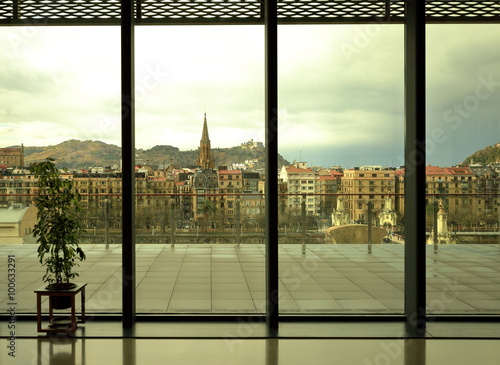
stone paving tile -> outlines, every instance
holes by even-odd
[[[308,312],[324,312],[337,311],[342,309],[342,307],[338,301],[332,299],[316,300],[296,300],[295,301],[301,311]]]
[[[387,310],[388,308],[382,304],[379,300],[371,299],[343,299],[338,301],[339,303],[344,309],[362,311],[371,311],[369,312]]]
[[[319,300],[330,300],[334,298],[326,291],[322,290],[322,291],[318,290],[314,291],[298,291],[300,290],[291,292],[291,295],[293,299],[297,301],[302,300],[312,300],[310,301]]]
[[[167,312],[170,313],[212,313],[212,305],[211,300],[204,299],[200,300],[182,299],[175,300],[171,300],[168,304]]]
[[[366,292],[361,290],[357,290],[347,291],[335,290],[337,291],[329,291],[330,294],[332,298],[337,299],[373,299],[373,298],[370,294]]]
[[[264,310],[265,266],[265,247],[261,245],[224,245],[178,245],[173,248],[168,245],[137,245],[137,307],[139,312],[180,313],[254,313]],[[404,247],[397,245],[373,245],[373,254],[368,255],[366,245],[308,245],[304,256],[301,245],[280,245],[280,310],[284,313],[401,313],[403,307],[404,267]],[[439,247],[438,254],[433,254],[433,247],[427,247],[427,283],[429,311],[433,313],[500,313],[500,250],[498,245],[455,245]],[[105,312],[119,312],[121,308],[121,246],[111,244],[108,250],[102,245],[85,245],[87,260],[79,265],[80,281],[87,282],[87,308]],[[36,303],[33,291],[43,285],[41,278],[45,271],[38,261],[35,245],[0,245],[0,258],[13,251],[16,256],[19,312],[34,312]],[[0,286],[7,283],[6,276],[0,274]],[[6,270],[6,260],[0,260],[0,270]],[[0,306],[6,303],[5,298],[0,298]]]
[[[227,312],[236,313],[256,313],[256,309],[253,300],[249,299],[248,300],[234,299],[226,299],[222,300],[218,299],[212,299],[212,308],[214,313],[219,312],[223,313]]]
[[[138,298],[137,301],[137,306],[140,307],[143,312],[152,313],[165,313],[167,312],[167,308],[168,302],[163,299],[142,298]]]
[[[213,300],[248,300],[252,299],[251,295],[249,290],[236,290],[226,291],[220,290],[216,291],[212,290],[211,295]]]
[[[206,290],[202,291],[202,290],[197,291],[175,290],[174,290],[171,295],[171,300],[183,300],[187,299],[198,300],[209,300],[212,298],[212,294],[210,290]]]

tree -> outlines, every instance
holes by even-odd
[[[85,260],[85,254],[79,246],[78,241],[82,233],[81,220],[78,214],[80,210],[80,195],[73,191],[72,181],[68,179],[62,179],[59,172],[54,163],[54,159],[48,158],[47,160],[33,165],[32,170],[38,180],[39,194],[35,200],[38,211],[37,215],[38,221],[34,228],[33,234],[39,244],[38,253],[40,263],[46,266],[46,272],[42,281],[61,286],[79,275],[72,270],[78,264],[75,260]]]
[[[204,229],[206,232],[208,221],[208,217],[216,211],[216,208],[214,202],[210,200],[206,199],[202,201],[202,202],[198,207],[198,213],[203,215],[203,219],[204,225]]]

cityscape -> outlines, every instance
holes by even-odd
[[[211,143],[206,113],[203,119],[200,143],[193,166],[176,166],[172,163],[159,165],[136,160],[136,227],[138,234],[144,233],[146,242],[159,242],[162,234],[170,242],[191,238],[198,242],[200,234],[211,234],[213,239],[223,242],[234,242],[234,234],[246,242],[261,242],[265,223],[265,161],[254,159],[234,162],[231,166],[218,166]],[[288,242],[302,242],[306,240],[317,243],[325,243],[325,232],[333,226],[354,224],[385,228],[385,241],[401,243],[404,232],[404,167],[391,167],[376,165],[367,165],[351,168],[310,166],[304,161],[290,163],[285,160],[279,171],[279,207],[280,231]],[[436,214],[446,220],[439,234],[448,235],[471,231],[498,231],[500,163],[476,163],[472,162],[466,166],[427,166],[427,232],[431,234]],[[114,167],[97,167],[63,172],[64,178],[72,180],[75,191],[81,195],[82,219],[89,235],[102,234],[104,230],[116,233],[118,242],[121,225],[121,170],[118,161]],[[14,206],[24,209],[33,208],[35,198],[39,191],[34,177],[25,162],[24,146],[0,149],[0,209],[10,209]],[[264,149],[263,143],[252,139],[239,145],[244,150]],[[442,243],[471,242],[464,236],[459,239],[439,238]],[[21,242],[27,239],[29,230],[10,241]]]
[[[499,130],[500,48],[494,46],[500,38],[500,1],[325,1],[204,1],[32,0],[0,2],[0,244],[1,327],[0,363],[110,363],[297,364],[417,364],[450,362],[456,364],[497,364],[499,355],[500,273],[500,149]]]
[[[140,313],[265,313],[264,286],[266,233],[265,198],[265,159],[253,158],[222,165],[217,161],[218,149],[212,145],[209,132],[210,118],[205,114],[199,123],[199,148],[189,155],[194,158],[184,166],[171,163],[153,164],[137,156],[135,179],[135,234],[138,262],[137,308]],[[281,312],[286,314],[309,313],[369,313],[398,314],[404,309],[403,261],[407,240],[405,233],[405,168],[375,165],[317,167],[302,161],[289,162],[282,158],[278,174],[278,241],[280,252]],[[432,260],[428,291],[429,313],[498,313],[497,284],[480,299],[476,297],[485,280],[481,275],[497,275],[497,261],[484,258],[497,250],[500,235],[498,223],[500,168],[498,161],[487,163],[500,147],[496,145],[470,157],[481,161],[446,167],[426,166],[426,251]],[[94,313],[121,311],[121,287],[114,268],[122,259],[122,175],[119,158],[115,165],[78,169],[60,170],[62,178],[71,181],[73,190],[81,196],[79,217],[85,230],[79,240],[89,257],[81,266],[81,279],[90,284],[87,308]],[[37,242],[32,233],[37,220],[36,198],[41,191],[21,146],[0,148],[0,248],[7,252],[14,251],[24,267],[40,270],[33,252]],[[439,300],[442,291],[450,282],[464,285],[455,275],[462,270],[473,283],[453,294],[452,302],[441,307]],[[37,306],[29,290],[40,286],[38,275],[32,283],[22,289],[26,296],[18,307],[19,312],[31,312]],[[258,152],[266,148],[262,142],[251,139],[239,145],[240,150]]]

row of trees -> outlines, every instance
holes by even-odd
[[[217,209],[216,204],[210,200],[204,200],[199,206],[195,216],[188,217],[182,217],[180,210],[174,207],[168,202],[164,205],[151,205],[145,206],[137,205],[136,210],[136,228],[142,230],[154,229],[160,232],[167,232],[173,224],[177,229],[184,228],[197,229],[201,231],[232,229],[236,227],[236,222],[229,223],[224,209]],[[110,230],[121,230],[121,208],[113,199],[109,199],[107,203],[102,203],[100,207],[94,205],[84,210],[80,214],[85,227],[89,231],[95,229],[99,230],[104,228],[107,220]],[[310,216],[302,217],[301,211],[279,211],[279,218],[280,229],[300,230],[303,224],[308,229],[318,229],[318,217]],[[240,213],[240,226],[243,230],[252,231],[263,231],[265,224],[265,213],[251,215]]]
[[[476,214],[471,211],[473,210],[462,209],[461,211],[457,212],[448,213],[447,220],[449,225],[457,227],[457,229],[461,229],[484,228],[494,228],[499,226],[499,218],[498,214]],[[429,230],[433,223],[433,217],[435,209],[434,200],[430,200],[426,206],[426,224]],[[443,208],[445,212],[449,212],[449,208],[446,201],[442,201]]]
[[[198,207],[198,211],[187,217],[182,215],[180,211],[168,201],[161,205],[150,205],[146,206],[138,205],[136,209],[136,223],[138,229],[145,230],[154,228],[160,232],[166,232],[173,225],[177,228],[186,228],[197,229],[202,231],[230,229],[235,228],[236,221],[230,223],[224,209],[217,209],[216,204],[210,200],[204,200]],[[93,206],[81,212],[81,217],[87,229],[99,229],[104,228],[104,222],[108,221],[110,229],[121,229],[121,207],[111,198],[108,203],[108,209],[104,204],[99,207]],[[315,216],[302,216],[300,209],[295,211],[284,209],[279,209],[279,222],[280,228],[294,230],[305,228],[309,230],[314,230],[323,228],[331,223],[329,214],[324,214],[319,217]],[[448,224],[465,229],[479,227],[498,227],[498,214],[473,214],[470,210],[448,214]],[[263,230],[265,223],[265,214],[251,215],[243,214],[243,209],[239,217],[240,227],[244,230],[251,230],[258,231]],[[428,202],[426,212],[427,227],[432,227],[433,222],[434,206],[433,201]],[[397,217],[400,228],[404,227],[404,216]],[[444,202],[444,211],[448,211],[448,208]]]

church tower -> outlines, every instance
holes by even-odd
[[[200,141],[199,154],[196,163],[201,169],[212,169],[215,167],[213,155],[211,148],[207,125],[206,112],[204,118],[204,122],[203,126],[202,137]]]

